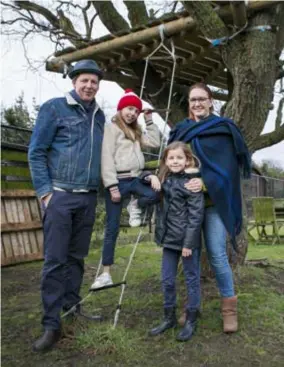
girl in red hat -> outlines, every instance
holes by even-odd
[[[131,195],[136,195],[139,199],[131,200],[127,208],[130,216],[129,222],[132,227],[140,226],[141,222],[141,209],[153,204],[159,201],[160,182],[154,174],[148,177],[150,185],[148,185],[142,180],[139,177],[142,172],[145,163],[142,151],[142,147],[147,146],[156,148],[160,146],[161,140],[159,129],[152,121],[152,113],[144,113],[146,125],[146,133],[142,132],[137,120],[142,110],[142,101],[132,90],[127,89],[124,95],[119,101],[116,114],[112,119],[111,123],[105,125],[105,129],[102,150],[102,177],[104,185],[106,189],[106,224],[102,257],[103,272],[92,284],[91,288],[98,288],[112,284],[112,279],[110,273],[110,268],[114,261],[114,253],[117,237],[119,233],[120,221],[124,197]]]

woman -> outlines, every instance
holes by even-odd
[[[211,91],[204,83],[197,83],[189,88],[189,118],[176,125],[170,134],[169,143],[176,141],[182,141],[190,144],[195,154],[201,162],[201,180],[197,178],[191,180],[187,187],[193,191],[198,190],[204,185],[205,195],[205,212],[203,226],[203,232],[208,258],[215,275],[220,294],[222,298],[221,305],[223,320],[223,332],[236,332],[238,327],[237,320],[237,297],[234,290],[233,276],[226,252],[226,231],[230,235],[234,249],[237,250],[236,243],[236,236],[241,232],[242,220],[240,173],[241,169],[245,179],[250,177],[250,156],[246,145],[240,131],[233,121],[224,117],[219,117],[213,114],[213,100]]]

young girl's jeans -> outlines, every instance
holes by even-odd
[[[215,274],[217,283],[221,297],[230,297],[234,296],[234,288],[232,271],[230,267],[226,250],[226,230],[222,221],[214,206],[209,207],[205,208],[205,215],[203,225],[203,231],[206,249],[209,262]]]
[[[105,199],[106,205],[106,224],[104,240],[102,259],[102,264],[105,266],[112,265],[114,261],[114,253],[117,237],[119,233],[120,221],[121,214],[123,206],[123,199],[131,194],[135,194],[139,197],[138,200],[138,204],[140,208],[144,208],[149,205],[156,204],[159,200],[159,193],[154,191],[149,184],[145,183],[139,178],[127,178],[125,179],[120,179],[118,185],[119,189],[122,199],[119,203],[112,202],[109,190],[106,190],[106,195]]]
[[[192,255],[187,257],[182,257],[183,271],[185,279],[187,290],[187,310],[192,311],[200,308],[200,302],[201,298],[200,293],[200,268],[199,264],[200,260],[200,249],[194,249]],[[163,249],[162,268],[162,285],[164,297],[164,308],[172,307],[176,307],[176,279],[177,271],[179,260],[181,256],[181,251],[165,248]]]

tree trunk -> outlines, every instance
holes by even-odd
[[[276,52],[276,34],[271,31],[265,31],[253,30],[240,35],[231,41],[222,49],[222,53],[224,61],[233,78],[233,89],[231,98],[226,106],[225,115],[233,119],[241,129],[251,152],[254,153],[254,142],[260,134],[263,128],[263,121],[266,121],[269,112],[269,108],[273,99],[274,85],[276,78],[276,72],[277,60],[275,56]],[[251,26],[268,25],[274,24],[275,20],[275,13],[269,11],[257,13],[251,20]],[[245,98],[248,94],[249,90],[249,98]]]

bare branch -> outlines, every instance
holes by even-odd
[[[143,24],[147,23],[149,21],[149,17],[147,11],[144,1],[128,1],[124,0],[124,4],[125,4],[128,10],[128,17],[133,28],[134,27]]]
[[[30,11],[32,11],[43,16],[46,19],[56,28],[59,28],[59,23],[57,17],[50,11],[46,8],[39,5],[30,1],[16,1],[14,2],[19,8],[20,9]]]
[[[275,129],[273,132],[261,135],[262,136],[258,137],[253,145],[254,151],[268,147],[278,143],[284,140],[284,128],[283,119],[283,115],[284,97],[282,97],[279,103],[279,105],[277,111],[277,115],[275,123]]]
[[[125,19],[118,13],[113,4],[111,1],[91,1],[92,4],[96,10],[102,22],[110,32],[111,33],[116,33],[120,31],[127,30],[129,30],[129,26]]]
[[[178,1],[174,1],[173,6],[173,8],[171,10],[172,13],[174,13],[178,4]]]
[[[283,113],[284,99],[284,97],[282,97],[280,101],[278,106],[276,119],[275,122],[275,128],[276,130],[280,128],[281,124],[283,121],[282,117]]]
[[[91,19],[89,25],[89,33],[87,34],[87,38],[90,39],[91,39],[91,37],[94,21],[95,19],[98,15],[98,13],[95,13]]]

